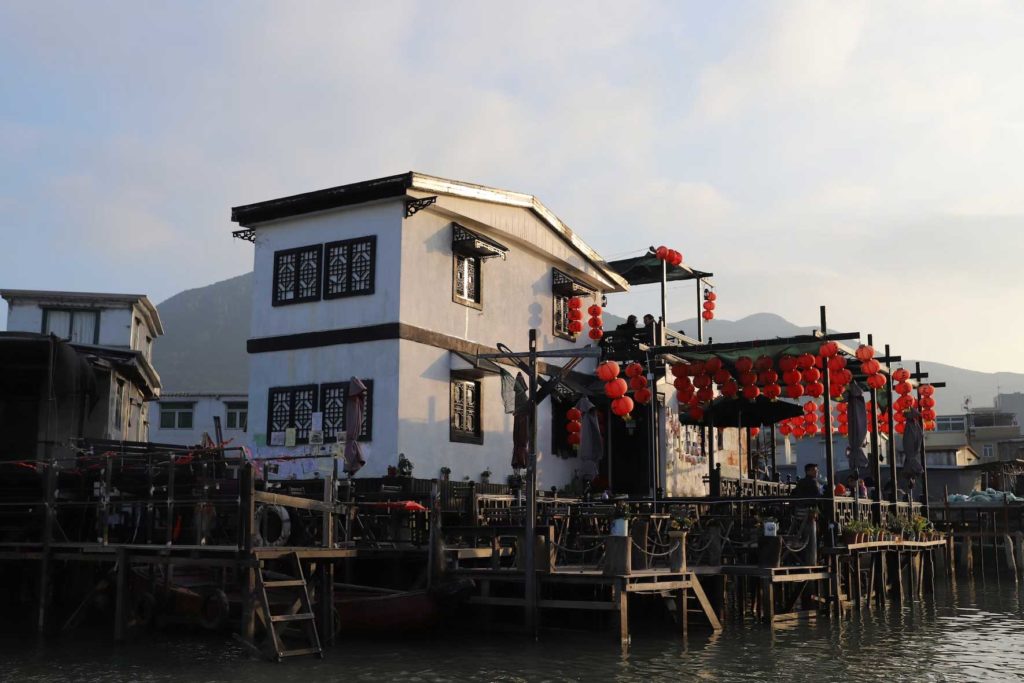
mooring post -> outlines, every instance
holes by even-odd
[[[116,560],[117,564],[116,571],[115,611],[114,622],[114,641],[120,641],[124,639],[125,631],[126,601],[128,566],[128,557],[127,550],[123,547],[118,547],[116,554]]]
[[[44,479],[44,509],[42,543],[42,549],[40,561],[39,586],[37,609],[37,630],[40,635],[45,634],[49,601],[51,564],[52,566],[51,549],[55,511],[54,509],[56,492],[57,462],[50,457],[44,465],[46,472]],[[45,450],[49,453],[50,446],[48,440]]]
[[[253,466],[251,462],[245,462],[241,469],[240,492],[239,547],[241,551],[242,605],[241,635],[246,642],[255,646],[255,613],[254,604],[256,584],[257,559],[253,552],[254,541],[253,536],[255,526],[254,491],[255,484]],[[273,627],[268,623],[268,628]]]

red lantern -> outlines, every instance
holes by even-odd
[[[844,357],[836,355],[829,358],[828,363],[828,370],[839,371],[846,367],[846,360]]]
[[[830,384],[829,391],[830,397],[834,399],[839,399],[845,391],[845,386],[842,384]]]
[[[762,385],[774,384],[778,382],[778,373],[770,368],[759,372],[758,375],[758,382]]]
[[[805,413],[803,421],[806,425],[816,424],[818,420],[817,413]]]
[[[710,387],[712,380],[710,376],[706,374],[698,374],[693,379],[693,385],[699,389]]]
[[[705,301],[702,305],[704,310],[707,311],[714,311],[715,309],[715,303],[711,301]]]
[[[705,300],[713,301],[717,301],[717,296],[715,292],[709,290],[705,290],[704,295]]]
[[[576,310],[581,309],[582,305],[582,300],[578,297],[573,296],[568,301],[568,308],[571,310]]]
[[[824,385],[820,382],[813,382],[807,384],[804,391],[805,391],[806,395],[810,396],[813,398],[818,398],[823,395],[824,391]]]
[[[581,411],[577,408],[574,407],[569,409],[566,413],[566,418],[570,421],[577,421],[581,420],[582,416]]]
[[[902,382],[908,380],[910,377],[910,372],[903,368],[898,368],[892,372],[892,379],[896,382]]]
[[[740,373],[749,372],[754,368],[754,362],[749,356],[741,356],[736,360],[735,365],[736,370]]]
[[[705,362],[705,372],[712,375],[722,369],[723,365],[722,359],[716,356],[713,356],[706,361]]]
[[[856,349],[855,354],[856,358],[861,361],[867,361],[873,358],[875,352],[874,351],[873,347],[866,345],[861,345]]]
[[[699,361],[696,361],[689,364],[689,375],[694,376],[705,373],[705,367],[703,362]]]
[[[803,405],[803,410],[805,414],[817,412],[817,404],[813,401],[806,401]]]
[[[838,423],[848,423],[849,417],[848,413],[844,412],[840,412],[836,415]]]
[[[760,392],[759,388],[755,385],[749,385],[743,387],[742,392],[743,397],[750,401],[754,401],[758,396]]]
[[[802,376],[803,381],[808,384],[820,381],[821,376],[821,372],[816,368],[815,369],[813,366],[803,371]]]
[[[796,361],[797,369],[805,370],[814,367],[814,356],[808,353],[804,353],[797,357]]]
[[[698,400],[703,403],[710,403],[714,396],[713,390],[709,387],[705,387],[698,390],[696,394]]]
[[[923,396],[933,396],[935,389],[934,385],[926,384],[922,384],[919,389],[919,393]]]
[[[581,321],[583,318],[583,313],[580,309],[577,308],[573,309],[569,309],[567,318],[572,321]]]
[[[935,409],[926,408],[921,410],[921,415],[922,419],[928,421],[932,421],[936,419],[937,415]]]
[[[739,393],[739,387],[736,381],[730,378],[720,386],[720,391],[722,395],[728,398],[733,398]]]
[[[648,381],[646,377],[642,375],[635,375],[629,381],[630,388],[634,390],[639,390],[644,388],[648,385]]]
[[[794,426],[792,429],[792,433],[794,437],[798,438],[802,438],[805,434],[805,430],[803,426]]]
[[[606,382],[610,381],[618,376],[620,372],[620,367],[615,361],[605,361],[597,366],[596,374],[599,379]]]
[[[866,380],[868,387],[874,389],[880,389],[886,385],[886,379],[884,375],[876,373],[868,376]]]
[[[671,256],[670,261],[671,265],[675,266],[679,266],[683,261],[683,256],[681,252],[677,251],[671,251]]]
[[[792,399],[796,399],[800,397],[804,394],[804,389],[802,385],[798,383],[793,384],[788,384],[785,390],[787,397]]]
[[[625,371],[625,377],[630,378],[643,374],[643,366],[639,363],[634,362],[626,366]]]
[[[589,327],[593,329],[598,329],[603,328],[603,320],[598,317],[591,317],[588,322]]]
[[[628,388],[627,382],[621,378],[616,378],[606,383],[605,388],[605,392],[608,397],[613,399],[617,399],[625,395]]]
[[[911,384],[907,381],[901,381],[893,387],[897,394],[905,395],[909,394],[913,388]]]
[[[724,368],[720,368],[719,370],[715,372],[713,378],[715,383],[719,385],[723,384],[731,378],[731,375],[728,370]]]
[[[792,369],[784,372],[783,373],[782,377],[785,384],[790,386],[800,384],[803,375],[798,370]]]
[[[773,368],[773,362],[771,358],[766,355],[762,355],[755,360],[754,367],[758,372],[762,372],[770,370]]]
[[[683,389],[678,390],[676,395],[677,399],[681,404],[689,402],[694,397],[695,391],[691,385],[689,388]]]
[[[704,310],[701,315],[701,316],[705,321],[709,321],[713,319],[714,318],[714,314],[712,311]]]
[[[902,434],[905,432],[905,428],[906,426],[905,422],[897,422],[894,424],[894,428],[897,433]]]
[[[809,436],[813,436],[817,434],[819,430],[817,424],[809,424],[804,427],[804,433]]]
[[[919,402],[920,406],[925,409],[930,409],[935,407],[936,403],[935,399],[930,396],[922,396]]]
[[[676,377],[673,382],[674,387],[678,390],[682,390],[688,388],[692,389],[693,385],[688,377],[682,376],[684,377]]]
[[[623,396],[613,400],[611,405],[612,411],[615,415],[622,417],[630,414],[634,407],[634,402],[629,396]]]
[[[642,388],[637,390],[634,394],[634,400],[638,403],[642,404],[646,404],[650,402],[652,398],[652,393],[650,389],[646,388]]]
[[[666,246],[662,245],[657,248],[655,252],[656,257],[661,260],[667,260],[669,250]]]
[[[689,411],[689,415],[691,419],[696,422],[702,421],[704,417],[704,411],[702,407],[696,406],[692,406]]]
[[[743,371],[745,372],[740,372],[737,378],[740,385],[745,387],[748,386],[754,386],[757,382],[757,375],[751,371]]]
[[[880,364],[877,360],[871,359],[867,359],[860,364],[861,371],[866,375],[876,374],[880,369]]]
[[[819,355],[828,358],[834,356],[840,351],[837,343],[833,341],[829,341],[822,344],[819,349]]]
[[[846,436],[849,430],[848,424],[844,423],[840,423],[837,432],[841,435]]]
[[[749,430],[751,437],[757,437],[760,432],[760,428],[758,427],[753,427]]]
[[[781,396],[782,390],[780,386],[776,383],[770,383],[763,386],[762,393],[771,400],[776,400]]]
[[[796,369],[796,358],[789,355],[784,355],[779,358],[777,365],[780,370],[784,373],[792,371]]]
[[[784,436],[788,436],[792,432],[792,428],[787,422],[783,422],[778,429],[779,433]]]
[[[569,332],[574,335],[579,334],[583,328],[582,323],[578,320],[572,320],[568,325]]]
[[[689,367],[687,363],[683,362],[684,363],[675,364],[671,366],[671,372],[674,377],[682,377],[690,375],[688,371]]]
[[[595,341],[597,341],[603,338],[603,330],[596,328],[591,328],[588,333],[589,338]]]
[[[577,433],[581,431],[581,426],[580,422],[575,421],[571,421],[566,424],[566,430],[571,433]]]
[[[568,444],[573,445],[579,445],[581,442],[581,437],[580,433],[575,432],[567,434],[567,440]]]
[[[593,304],[588,307],[588,314],[593,317],[601,316],[603,310],[601,306],[597,304]]]

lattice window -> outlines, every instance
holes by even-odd
[[[480,383],[472,380],[452,379],[451,383],[450,416],[450,440],[455,441],[482,443],[481,417],[480,410]]]
[[[569,329],[569,325],[570,321],[568,316],[569,308],[568,304],[570,297],[556,294],[553,297],[553,331],[556,336],[572,339],[577,338]]]
[[[337,435],[347,430],[348,394],[349,382],[338,382],[320,385],[320,403],[323,416],[323,426],[325,442],[332,442],[337,440]],[[361,380],[367,389],[364,401],[363,420],[358,441],[371,441],[372,428],[373,381],[368,379]]]
[[[303,386],[270,388],[268,398],[268,418],[267,435],[268,441],[274,432],[282,432],[292,427],[296,428],[296,443],[307,443],[312,423],[312,413],[317,410],[317,403],[318,393],[316,384]]]
[[[481,262],[479,257],[454,254],[453,293],[456,300],[461,303],[468,303],[479,304],[481,300],[480,293],[480,270]]]
[[[324,298],[335,298],[370,294],[374,293],[376,236],[359,238],[329,243],[326,246],[326,265],[324,275]]]
[[[322,259],[322,245],[313,245],[305,247],[275,252],[274,262],[273,305],[280,305],[320,300],[320,275]]]

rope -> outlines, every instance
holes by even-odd
[[[587,549],[574,549],[563,546],[551,540],[551,545],[555,547],[555,548],[564,552],[569,552],[583,554],[591,552],[604,546],[604,542],[599,542]]]
[[[678,541],[674,543],[667,551],[659,553],[651,552],[644,549],[636,543],[636,541],[631,539],[631,545],[642,553],[650,557],[664,557],[673,553],[680,545]]]
[[[693,552],[697,554],[702,553],[709,548],[715,538],[709,534],[707,541],[703,547],[697,548],[692,548]],[[688,540],[696,537],[690,537],[688,534]]]
[[[802,552],[806,547],[810,539],[805,538],[803,544],[798,547],[790,545],[791,544],[787,543],[785,538],[783,535],[782,542],[785,549],[790,552],[797,553]]]

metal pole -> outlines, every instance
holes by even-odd
[[[824,389],[824,397],[823,406],[825,441],[828,494],[829,499],[834,499],[835,481],[834,455],[831,428],[831,395],[829,369],[826,362],[822,373]],[[827,335],[826,318],[826,308],[823,304],[820,308],[820,322],[822,335]],[[834,518],[834,500],[832,500],[832,517],[830,521]]]
[[[536,586],[535,556],[537,495],[537,406],[536,399],[538,387],[537,370],[537,331],[533,327],[529,332],[529,398],[530,406],[529,451],[526,483],[527,487],[526,506],[524,562],[525,612],[524,617],[526,629],[536,638],[537,595]]]
[[[657,343],[663,346],[666,342],[666,335],[664,330],[667,325],[667,261],[662,259],[661,297],[661,325]],[[655,389],[652,386],[652,391]]]
[[[922,512],[924,517],[928,517],[929,490],[928,485],[928,469],[925,442],[924,421],[922,416],[921,430],[922,428],[922,435],[920,449],[920,454],[923,471],[922,476],[923,480],[922,491],[923,499]],[[918,378],[917,396],[918,394],[918,411],[920,414],[920,403],[921,395],[920,390],[922,381]],[[919,378],[921,374],[920,362],[915,362],[915,373]]]
[[[878,428],[878,419],[877,390],[870,387],[871,409],[869,417],[871,426],[870,435],[870,445],[872,457],[872,473],[875,484],[873,496],[873,522],[876,526],[880,525],[882,520],[881,509],[882,491]],[[867,338],[868,345],[873,347],[873,337],[870,333]]]
[[[771,452],[770,450],[771,464],[771,480],[778,482],[780,478],[779,478],[777,470],[777,456],[776,433],[776,424],[772,423],[770,426]]]
[[[697,329],[697,338],[699,342],[703,342],[703,329],[702,306],[702,279],[698,278],[696,281],[697,287],[697,313],[696,317]]]
[[[888,402],[887,419],[888,434],[887,443],[887,456],[889,460],[890,472],[892,488],[890,501],[893,505],[893,514],[896,514],[896,504],[898,500],[897,485],[897,472],[895,458],[895,445],[894,414],[892,395],[891,366],[890,369],[890,381],[887,383],[886,388]],[[885,346],[885,354],[886,358],[890,358],[890,348],[887,343]]]

